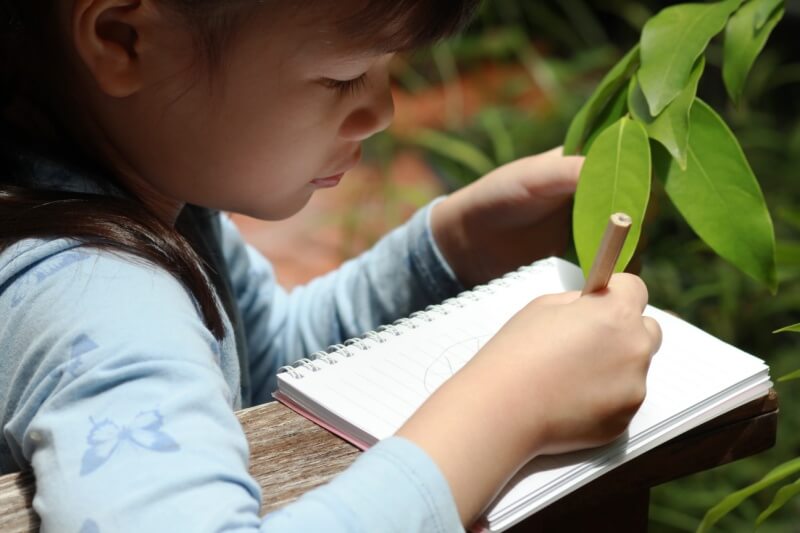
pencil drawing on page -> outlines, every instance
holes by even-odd
[[[424,385],[426,390],[431,393],[464,366],[483,346],[491,337],[491,335],[483,335],[461,341],[445,348],[438,357],[431,362],[426,369],[424,379]]]

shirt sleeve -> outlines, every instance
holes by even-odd
[[[371,249],[354,259],[346,262],[338,269],[288,293],[277,283],[273,267],[256,249],[245,243],[232,221],[223,216],[223,252],[231,274],[233,287],[246,330],[254,405],[270,400],[276,386],[276,374],[278,369],[312,353],[392,322],[426,306],[439,303],[464,289],[443,257],[434,240],[430,225],[431,210],[440,198],[415,214],[407,223],[388,234]]]
[[[42,520],[42,532],[116,533],[135,532],[269,532],[322,531],[450,532],[462,530],[449,488],[433,462],[413,444],[400,438],[388,439],[360,457],[352,467],[329,484],[262,520],[260,487],[248,473],[248,445],[231,405],[230,390],[223,376],[212,336],[204,325],[192,298],[181,284],[166,272],[134,258],[76,248],[44,260],[33,272],[21,276],[0,294],[0,312],[9,319],[0,326],[0,344],[18,359],[12,384],[13,412],[2,430],[17,464],[32,466],[37,483],[33,507]]]

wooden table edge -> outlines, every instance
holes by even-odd
[[[763,451],[774,443],[778,409],[778,399],[775,391],[771,390],[767,395],[744,405],[681,435],[629,462],[563,499],[558,503],[566,509],[574,509],[570,502],[585,499],[586,490],[594,490],[625,474],[625,469],[640,470],[641,464],[655,455],[667,453],[689,443],[699,442],[716,433],[730,435],[737,431],[746,432],[748,427],[758,429],[766,438],[733,453],[725,452],[715,464],[706,466],[699,471]],[[296,439],[301,445],[309,435],[319,438],[326,448],[330,448],[331,457],[338,459],[338,465],[312,484],[297,483],[297,495],[325,482],[342,470],[360,454],[355,448],[304,419],[279,403],[275,402],[236,412],[251,443],[251,472],[265,462],[259,456],[266,446],[262,441],[272,438],[276,442],[288,442],[287,439]],[[31,507],[35,489],[35,482],[30,471],[0,476],[0,532],[15,533],[37,531],[39,521]],[[290,461],[297,460],[298,456],[308,456],[310,451],[294,445],[278,451]],[[265,503],[264,512],[287,503],[297,496],[282,498],[265,490],[265,494],[272,496],[272,505]],[[254,472],[254,476],[263,487],[269,478],[269,474]],[[292,472],[291,475],[302,478],[303,472]],[[693,472],[686,472],[672,477],[681,477]]]

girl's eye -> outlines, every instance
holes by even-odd
[[[365,73],[357,78],[349,80],[338,80],[326,78],[321,79],[320,82],[323,86],[329,89],[334,90],[342,96],[355,94],[365,87],[367,82],[367,74]]]

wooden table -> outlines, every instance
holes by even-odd
[[[649,489],[655,485],[755,454],[771,447],[775,442],[777,422],[777,397],[773,390],[769,395],[745,405],[670,441],[598,479],[534,515],[511,530],[515,532],[578,531],[644,532],[647,528]],[[261,485],[267,498],[261,512],[266,513],[292,501],[305,492],[324,483],[351,464],[360,452],[355,448],[277,403],[273,403],[241,411],[238,415],[251,444],[251,472]],[[0,477],[0,530],[4,533],[30,532],[38,530],[38,519],[30,508],[35,484],[29,472]]]

